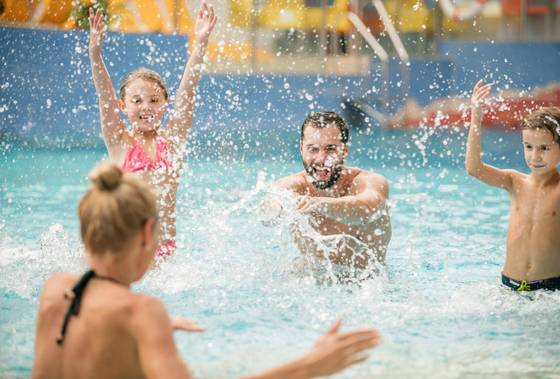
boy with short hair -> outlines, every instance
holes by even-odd
[[[484,85],[481,79],[474,88],[471,103],[472,107],[471,124],[468,136],[466,158],[465,162],[468,173],[486,184],[507,190],[511,198],[510,220],[508,230],[505,265],[502,274],[502,284],[518,291],[529,291],[541,289],[560,290],[560,174],[557,167],[560,162],[560,108],[552,107],[542,108],[532,113],[521,123],[523,144],[525,160],[531,171],[530,175],[508,169],[499,169],[483,163],[481,159],[481,120],[482,116],[481,101],[490,93],[491,84]]]

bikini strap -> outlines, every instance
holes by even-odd
[[[82,297],[87,285],[91,279],[95,278],[112,281],[118,284],[122,284],[110,277],[97,275],[93,270],[90,270],[85,273],[71,290],[64,293],[64,299],[70,300],[70,304],[65,315],[60,334],[57,338],[56,341],[59,346],[63,344],[68,324],[72,316],[77,316],[79,313]]]

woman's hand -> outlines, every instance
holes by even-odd
[[[172,318],[171,321],[173,330],[175,331],[198,332],[203,332],[206,330],[205,329],[193,321],[181,318]]]
[[[345,333],[338,333],[342,321],[338,320],[331,327],[326,334],[321,337],[315,344],[311,350],[303,359],[307,364],[309,371],[310,377],[317,377],[330,375],[340,371],[349,366],[365,361],[369,356],[361,354],[361,353],[378,345],[380,338],[379,333],[373,329],[358,330]]]

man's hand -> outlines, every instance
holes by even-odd
[[[326,209],[326,202],[322,198],[307,196],[309,195],[306,195],[298,197],[297,202],[297,210],[304,214],[319,213],[323,213]]]
[[[283,213],[283,207],[281,203],[273,199],[269,198],[260,205],[258,212],[258,219],[263,225],[268,227],[275,226],[278,224]]]

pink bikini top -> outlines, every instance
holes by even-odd
[[[156,140],[156,155],[155,160],[152,160],[144,151],[139,143],[135,140],[127,153],[123,163],[122,168],[125,172],[133,172],[157,170],[163,167],[168,169],[172,166],[170,161],[168,159],[168,146],[165,139],[158,137]]]

